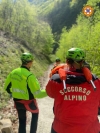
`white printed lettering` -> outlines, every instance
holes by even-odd
[[[64,91],[62,90],[58,91],[63,95],[64,95]]]
[[[61,95],[65,95],[64,98],[64,100],[69,100],[72,101],[70,100],[75,101],[73,100],[80,101],[86,101],[87,100],[87,96],[90,95],[91,91],[89,90],[86,89],[88,88],[83,88],[79,86],[69,86],[68,85],[67,90],[65,93],[64,90],[61,90],[59,91]],[[74,91],[74,96],[73,94]],[[71,92],[72,92],[72,93],[71,94]],[[78,92],[78,93],[77,94],[77,92]],[[84,95],[83,96],[83,94],[84,94]]]
[[[75,98],[75,95],[72,95],[72,100],[76,99]]]
[[[71,92],[72,92],[76,91],[74,90],[74,86],[71,86]]]
[[[86,95],[89,95],[91,92],[89,89],[86,93]]]
[[[83,88],[83,93],[86,93],[86,88]]]
[[[77,92],[82,92],[82,87],[79,87],[79,91]]]
[[[70,87],[67,87],[67,91],[70,92],[71,92]]]
[[[78,92],[78,87],[76,86],[75,88],[75,92]]]
[[[70,100],[74,101],[72,100],[81,101],[86,101],[86,96],[84,95],[71,95],[73,96],[69,95],[65,95],[64,98],[64,100],[67,100],[72,101]]]

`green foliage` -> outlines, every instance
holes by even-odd
[[[53,41],[53,35],[51,29],[48,24],[42,21],[41,20],[41,24],[38,24],[36,28],[34,29],[37,31],[34,31],[38,34],[35,35],[34,41],[33,39],[34,45],[34,49],[37,53],[38,54],[43,53],[41,54],[48,56],[52,51],[52,47],[54,39]]]
[[[52,51],[51,47],[53,43],[53,35],[49,24],[45,22],[41,21],[43,20],[38,19],[38,16],[37,11],[35,6],[30,4],[27,0],[18,0],[14,2],[10,0],[2,0],[1,4],[0,5],[0,29],[1,29],[6,32],[7,32],[11,35],[16,36],[16,38],[20,38],[20,40],[24,40],[24,42],[26,42],[25,46],[26,46],[30,49],[34,49],[33,51],[37,54],[42,53],[49,57],[48,53],[51,53]],[[40,47],[40,49],[37,49],[37,47]]]
[[[66,28],[63,28],[59,43],[59,47],[57,51],[56,55],[58,55],[63,59],[61,60],[65,60],[66,56],[66,52],[69,48],[74,47],[79,47],[85,50],[86,52],[87,57],[86,58],[87,62],[89,62],[91,64],[92,72],[99,76],[100,78],[100,58],[99,60],[100,52],[100,22],[99,24],[100,18],[100,8],[97,6],[98,0],[92,1],[93,0],[89,0],[87,4],[91,3],[91,7],[92,5],[95,11],[93,15],[94,16],[89,17],[85,17],[81,12],[80,15],[78,17],[76,22],[77,24],[72,26],[70,29],[71,30],[66,30]]]
[[[38,11],[40,15],[39,17],[41,18],[41,16],[46,20],[48,20],[51,25],[52,29],[53,29],[53,33],[57,32],[58,34],[61,33],[62,28],[66,26],[68,27],[66,28],[70,28],[72,25],[73,24],[75,23],[77,15],[80,13],[83,6],[83,4],[84,4],[88,1],[86,0],[81,0],[83,1],[79,0],[47,0],[47,1],[41,4],[41,1],[39,5],[39,2],[37,6],[38,7]]]
[[[39,8],[38,13],[41,14],[43,13],[45,15],[49,14],[50,10],[51,12],[54,7],[55,3],[53,0],[49,0],[44,3],[40,5],[39,3],[38,8]]]

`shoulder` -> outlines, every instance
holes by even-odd
[[[13,74],[19,71],[20,68],[16,68],[14,69],[9,73],[12,74]]]
[[[61,83],[61,80],[59,74],[54,74],[51,78],[51,80],[55,81],[59,83]]]
[[[30,73],[27,77],[27,81],[34,82],[35,83],[39,83],[37,78],[36,77],[33,73]]]
[[[92,74],[92,78],[94,82],[96,80],[99,78],[94,74]]]

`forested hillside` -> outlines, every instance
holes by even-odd
[[[63,60],[61,61],[65,61],[66,53],[67,49],[73,47],[80,47],[86,50],[87,57],[87,61],[91,64],[91,70],[99,76],[100,76],[100,63],[99,59],[100,51],[100,38],[99,40],[100,28],[100,0],[83,0],[85,1],[79,0],[46,0],[43,4],[42,1],[38,1],[38,9],[42,9],[37,11],[41,17],[40,18],[47,21],[51,26],[53,31],[56,43],[55,44],[55,50],[58,46],[59,47],[57,51],[56,56],[60,57]],[[91,17],[87,17],[82,13],[82,9],[85,5],[89,5],[94,8],[94,13]],[[59,38],[60,36],[60,40]]]
[[[65,61],[66,53],[67,49],[73,47],[80,47],[86,50],[87,57],[87,61],[91,64],[91,70],[97,74],[99,77],[100,75],[100,63],[99,59],[100,49],[100,38],[99,40],[100,28],[100,0],[83,0],[85,1],[79,0],[47,0],[42,3],[42,1],[38,1],[38,3],[37,5],[39,10],[38,11],[39,14],[41,19],[45,20],[51,25],[54,36],[57,42],[56,44],[55,42],[55,50],[59,45],[56,56],[60,56],[60,58],[64,61]],[[82,13],[82,9],[85,5],[89,5],[94,8],[94,13],[91,17],[87,17]],[[34,2],[36,1],[34,0],[33,0]],[[59,38],[60,36],[60,40]]]
[[[20,40],[24,40],[25,44],[31,49],[36,53],[34,54],[40,55],[40,53],[44,55],[44,56],[48,58],[49,53],[51,53],[53,41],[53,36],[52,31],[48,23],[44,21],[38,19],[38,17],[35,6],[34,5],[30,5],[30,3],[25,0],[18,0],[14,2],[10,0],[3,0],[0,5],[0,29],[9,34],[16,37],[16,38],[20,38]],[[39,46],[39,50],[38,48]]]
[[[37,5],[44,4],[44,2],[49,1],[47,0],[27,0],[33,4]]]
[[[70,28],[70,30],[66,27],[62,29],[62,33],[59,42],[59,46],[60,46],[57,51],[57,55],[64,61],[66,56],[66,52],[69,48],[74,47],[78,47],[83,48],[86,52],[87,57],[86,60],[90,63],[91,67],[91,71],[100,77],[100,45],[100,0],[88,0],[87,5],[91,5],[94,9],[94,14],[90,17],[86,17],[81,11],[81,13],[78,17],[75,24]]]
[[[86,4],[87,0],[49,0],[41,1],[43,0],[37,1],[38,0],[33,0],[35,4],[36,3],[38,4],[36,4],[38,8],[38,12],[41,18],[47,21],[48,21],[52,28],[54,34],[55,32],[60,33],[61,33],[62,28],[65,26],[67,26],[69,28],[74,24],[76,23],[76,19],[78,14],[80,14],[81,11],[84,4]]]

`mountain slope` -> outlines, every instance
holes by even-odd
[[[16,39],[13,37],[9,35],[8,34],[1,31],[0,32],[0,76],[1,74],[0,81],[1,84],[0,89],[0,109],[5,106],[7,102],[6,102],[9,98],[9,96],[3,89],[5,79],[10,72],[14,69],[21,66],[20,55],[24,52],[30,52],[34,55],[35,59],[32,67],[31,70],[36,76],[38,78],[43,75],[48,66],[49,63],[47,59],[44,57],[43,56],[41,57],[37,55],[35,55],[33,51],[28,48],[21,42],[17,39]]]

